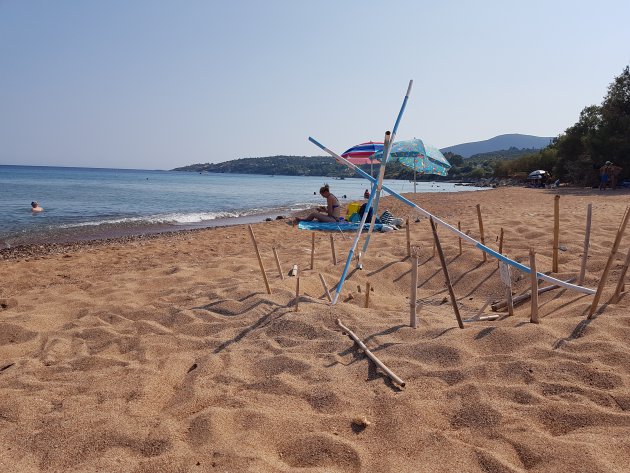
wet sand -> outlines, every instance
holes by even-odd
[[[339,277],[352,238],[334,235],[339,264],[333,266],[329,234],[316,233],[315,269],[311,270],[311,234],[277,220],[253,225],[273,294],[266,293],[246,225],[64,245],[42,245],[0,252],[0,471],[121,472],[247,471],[258,472],[459,471],[624,472],[630,459],[630,320],[628,295],[615,304],[609,302],[630,245],[630,229],[626,232],[601,301],[604,309],[592,320],[585,319],[593,297],[558,289],[539,296],[540,325],[529,323],[530,303],[516,306],[515,316],[457,326],[426,219],[411,220],[411,240],[419,252],[417,330],[409,327],[410,262],[406,255],[406,231],[374,235],[362,271],[352,271],[339,304],[329,306],[318,273],[332,286]],[[529,246],[536,248],[538,271],[551,271],[554,191],[504,188],[471,193],[405,195],[431,212],[479,238],[475,204],[481,204],[486,243],[497,249],[500,229],[504,228],[504,253],[527,264]],[[597,286],[630,193],[561,188],[559,278],[568,279],[579,274],[587,203],[593,203],[593,223],[585,286]],[[475,316],[487,301],[505,297],[494,259],[483,264],[480,251],[466,244],[458,256],[458,238],[439,229],[458,305],[464,320]],[[360,337],[372,351],[407,383],[404,389],[389,381],[336,326],[337,317]],[[411,212],[388,196],[380,208],[403,218]],[[295,278],[286,275],[293,263],[300,267],[300,309],[295,311]],[[528,290],[530,277],[513,271],[514,294]],[[285,278],[279,278],[271,247],[276,245]],[[367,308],[363,308],[367,281],[373,287]]]

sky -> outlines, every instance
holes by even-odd
[[[308,139],[310,135],[339,154],[352,145],[368,140],[381,141],[386,130],[391,130],[411,78],[415,83],[396,139],[420,138],[440,148],[511,132],[554,137],[576,122],[583,107],[601,103],[609,84],[630,62],[630,1],[455,1],[289,0],[173,1],[111,0],[96,2],[61,0],[0,0],[0,164],[45,165],[149,169],[170,169],[184,165],[272,155],[323,155]]]

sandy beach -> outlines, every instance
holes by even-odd
[[[273,294],[267,294],[246,225],[82,244],[47,246],[2,253],[0,281],[0,472],[438,472],[627,472],[630,461],[630,298],[626,293],[617,304],[610,301],[630,245],[630,228],[626,231],[601,300],[602,311],[590,321],[585,318],[594,297],[561,289],[539,295],[539,324],[530,323],[530,302],[516,306],[513,318],[501,310],[499,320],[466,323],[463,331],[457,325],[427,219],[416,222],[411,210],[387,196],[380,205],[401,218],[411,214],[410,239],[419,252],[417,329],[409,328],[410,260],[407,256],[405,230],[374,235],[362,271],[352,271],[337,305],[328,305],[319,275],[332,287],[339,278],[353,235],[334,235],[339,265],[333,265],[329,233],[316,233],[314,269],[310,269],[312,234],[277,220],[253,225]],[[476,204],[481,204],[486,244],[497,249],[501,227],[504,231],[504,254],[528,265],[529,247],[535,247],[538,271],[551,271],[554,195],[560,194],[559,278],[566,279],[579,275],[587,204],[593,203],[593,219],[585,286],[597,288],[630,194],[621,190],[503,188],[489,191],[405,195],[439,217],[479,238]],[[457,237],[439,229],[461,318],[473,318],[488,301],[506,297],[495,259],[484,262],[480,251],[465,243],[460,256]],[[407,383],[403,388],[391,382],[336,325],[337,318],[354,331],[381,360]],[[513,271],[514,296],[529,290],[529,276]],[[294,263],[300,270],[300,300],[295,312],[295,278],[286,275]],[[271,249],[276,246],[285,279],[280,278]],[[368,281],[373,289],[365,309],[365,288]],[[488,305],[482,315],[495,314]]]

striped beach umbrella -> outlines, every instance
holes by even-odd
[[[383,142],[376,142],[371,141],[363,143],[354,146],[345,151],[341,156],[356,165],[371,164],[376,161],[371,158],[376,152],[383,150]]]

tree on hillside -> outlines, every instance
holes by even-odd
[[[630,164],[630,70],[627,65],[621,75],[615,78],[614,82],[609,86],[607,95],[601,107],[601,115],[602,121],[601,128],[605,141],[603,148],[606,152],[610,160],[624,167],[628,173]]]
[[[574,182],[590,184],[595,182],[598,174],[596,170],[608,160],[624,168],[621,177],[630,176],[630,70],[627,65],[622,73],[609,85],[608,92],[600,106],[592,105],[582,109],[578,122],[568,129],[554,141],[550,148],[557,150],[558,159],[554,169],[555,174],[564,179]]]

